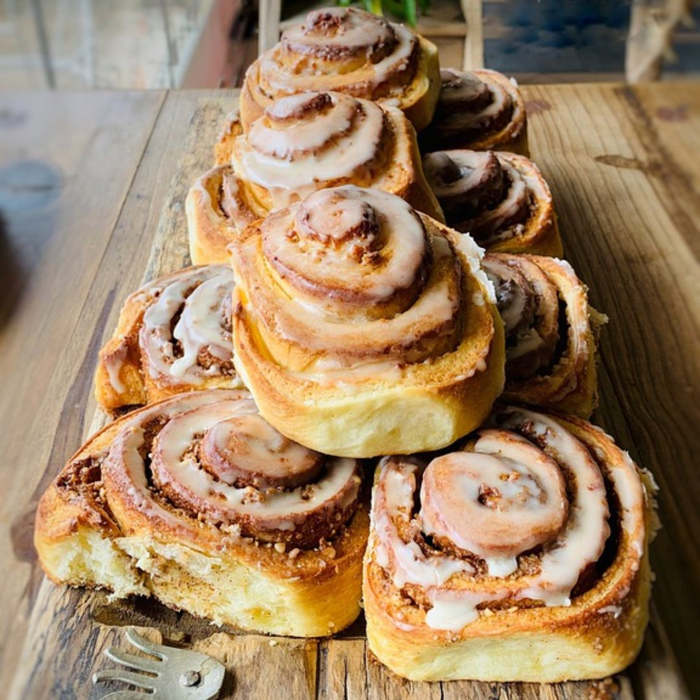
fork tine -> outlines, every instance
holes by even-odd
[[[143,689],[151,691],[155,691],[156,687],[154,684],[155,679],[144,675],[119,669],[105,669],[93,673],[92,679],[94,684],[102,682],[115,680],[122,681]]]
[[[151,658],[142,656],[138,656],[121,651],[112,647],[104,650],[104,655],[110,659],[129,668],[159,675],[161,673],[158,667],[162,662],[160,661],[155,661]]]
[[[168,647],[151,642],[137,633],[131,628],[127,628],[125,635],[128,641],[136,648],[148,654],[156,657],[162,660],[167,660],[168,656]]]

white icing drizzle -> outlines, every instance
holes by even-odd
[[[417,521],[412,514],[420,467],[415,463],[399,458],[386,458],[381,462],[373,494],[372,527],[377,561],[390,575],[395,586],[401,587],[408,583],[423,587],[432,607],[426,614],[426,624],[436,629],[458,630],[478,618],[480,606],[507,598],[540,600],[547,606],[567,606],[571,604],[570,594],[586,567],[600,558],[610,531],[605,486],[599,467],[584,444],[554,419],[525,409],[510,408],[498,414],[499,430],[486,430],[469,448],[469,465],[488,470],[473,481],[447,479],[433,483],[423,475],[421,520]],[[512,484],[522,483],[520,474],[527,472],[531,478],[525,481],[527,493],[519,486],[514,487],[498,473],[499,489],[519,504],[515,512],[520,518],[519,530],[538,529],[533,523],[543,505],[542,488],[552,487],[546,470],[535,476],[531,459],[539,450],[533,443],[525,440],[519,433],[541,446],[539,469],[546,463],[562,465],[570,489],[568,513],[563,524],[546,535],[539,558],[539,568],[533,573],[519,573],[513,567],[514,551],[495,557],[485,550],[489,579],[505,579],[502,587],[491,585],[481,589],[474,569],[468,561],[438,552],[426,554],[413,537],[419,530],[449,538],[460,548],[478,555],[480,547],[468,534],[472,516],[468,510],[460,514],[457,503],[480,498],[476,484],[492,483],[486,475],[491,468],[489,456],[503,458],[503,469],[514,475]],[[605,461],[622,509],[620,516],[623,532],[633,535],[632,549],[641,557],[643,549],[642,488],[634,464],[621,458]],[[441,511],[431,509],[430,495],[424,489],[447,489],[449,506]],[[525,551],[534,544],[525,538],[516,549]],[[501,430],[514,430],[508,440],[502,439]],[[484,530],[475,525],[474,536],[484,537]],[[614,607],[600,611],[619,614]],[[431,506],[445,506],[438,498]],[[503,535],[508,545],[509,533]]]
[[[220,366],[214,362],[207,370],[197,364],[200,351],[206,349],[213,357],[225,362],[230,361],[232,354],[230,333],[225,326],[230,315],[230,300],[234,285],[232,272],[225,266],[207,266],[183,275],[168,283],[155,301],[145,311],[139,339],[142,350],[147,358],[149,375],[154,378],[169,378],[176,383],[187,382],[193,384],[201,383],[206,376],[216,375],[220,370]],[[174,317],[181,309],[181,314],[172,334],[180,343],[182,355],[176,358],[171,335],[171,323]]]
[[[577,389],[580,371],[577,367],[588,351],[588,307],[585,297],[585,287],[567,269],[555,260],[543,257],[490,253],[484,261],[487,272],[493,276],[498,290],[498,307],[506,326],[506,373],[510,379],[509,389],[516,387],[518,391],[543,392],[544,396],[533,393],[520,399],[534,404],[553,399],[562,389],[568,392]],[[566,324],[560,322],[560,301],[565,301]],[[567,339],[568,350],[562,352],[558,345],[559,339]],[[582,315],[585,325],[580,335],[578,329]]]
[[[524,168],[523,159],[504,152],[483,152],[460,149],[441,151],[427,154],[424,158],[424,169],[432,189],[445,208],[449,223],[460,231],[470,233],[485,245],[520,235],[531,220],[530,201],[541,202],[551,201],[551,194],[537,167],[528,160],[528,166]],[[495,203],[489,200],[496,194],[503,196]],[[462,211],[468,205],[467,212]]]
[[[320,455],[285,437],[259,416],[257,412],[249,414],[233,415],[211,426],[200,444],[200,460],[207,463],[210,470],[223,482],[231,484],[242,477],[258,475],[257,482],[266,485],[283,485],[292,480],[304,483],[317,473],[322,459]],[[252,483],[257,480],[249,478]]]
[[[145,411],[140,411],[131,418],[126,420],[123,428],[115,438],[103,465],[103,474],[105,479],[124,487],[132,505],[150,518],[158,519],[169,526],[187,528],[194,533],[197,526],[184,520],[162,506],[152,498],[145,473],[144,463],[139,451],[144,442],[144,431],[142,426],[154,417],[161,416],[169,418],[181,412],[196,409],[221,400],[242,396],[241,392],[221,390],[186,393]]]
[[[382,191],[365,189],[348,185],[319,191],[305,199],[291,216],[268,220],[262,225],[264,250],[268,259],[280,260],[286,268],[316,284],[331,288],[348,288],[354,295],[361,294],[369,301],[383,302],[399,290],[404,290],[414,283],[427,252],[427,239],[425,229],[420,219],[408,204],[400,198]],[[376,255],[381,256],[381,266],[372,261]],[[294,227],[295,236],[290,235],[289,225]]]
[[[237,488],[216,479],[197,463],[192,448],[201,435],[235,416],[255,418],[262,422],[254,402],[247,393],[221,390],[181,395],[146,412],[141,412],[126,424],[114,440],[104,464],[106,478],[122,486],[131,506],[151,519],[159,519],[169,527],[185,528],[196,532],[198,524],[196,518],[188,519],[167,509],[154,499],[147,480],[145,466],[141,453],[145,438],[144,427],[153,417],[166,417],[166,422],[153,442],[151,467],[153,478],[160,487],[174,487],[179,496],[189,500],[195,512],[205,504],[214,521],[232,522],[245,517],[260,519],[262,529],[288,531],[315,513],[321,513],[332,504],[338,513],[356,501],[361,480],[357,474],[357,460],[342,458],[328,458],[324,472],[318,480],[290,490],[271,489],[251,499],[252,487]],[[255,438],[268,431],[257,430],[253,424],[249,456],[265,459],[267,446]],[[307,449],[293,443],[287,457],[293,459],[298,451]],[[269,447],[275,450],[275,440]]]
[[[422,549],[413,541],[406,542],[399,534],[394,518],[399,519],[408,525],[413,504],[413,496],[416,486],[416,475],[419,469],[418,465],[405,462],[398,464],[391,462],[391,458],[385,458],[381,464],[391,465],[383,468],[373,492],[373,500],[371,513],[372,529],[376,537],[376,549],[378,560],[386,563],[380,564],[385,568],[390,568],[394,585],[400,587],[408,582],[427,587],[442,585],[457,572],[474,573],[475,569],[468,561],[438,553],[426,556]]]
[[[341,55],[355,55],[379,49],[392,41],[394,26],[382,17],[371,15],[355,8],[329,7],[313,11],[307,15],[305,23],[292,26],[284,32],[282,40],[289,45],[302,47],[306,46],[323,54],[336,52]]]
[[[262,310],[275,309],[270,319],[278,336],[321,351],[303,371],[312,373],[388,363],[395,365],[397,356],[403,362],[418,362],[429,359],[431,350],[439,340],[451,346],[455,320],[462,302],[458,267],[454,252],[447,240],[440,236],[431,236],[429,248],[424,226],[412,209],[400,198],[380,191],[345,186],[320,191],[305,200],[305,207],[270,215],[262,227],[262,250],[267,268],[275,271],[275,280],[281,287],[251,278],[255,285],[248,291]],[[234,265],[240,255],[253,271],[259,255],[259,241],[251,239],[234,251]],[[422,345],[415,340],[430,332],[434,327],[443,335],[431,335],[431,344]],[[376,218],[376,228],[364,228],[365,218]],[[371,261],[374,255],[381,258],[379,263]],[[422,286],[421,274],[428,277]]]
[[[496,295],[494,286],[492,282],[488,277],[482,265],[485,250],[477,244],[475,240],[467,234],[451,239],[453,246],[462,256],[463,261],[467,264],[472,275],[477,279],[489,302],[492,304],[496,304]]]
[[[377,354],[383,354],[383,348],[392,343],[392,339],[397,338],[396,348],[401,343],[407,344],[427,319],[435,327],[452,320],[457,312],[459,300],[449,296],[450,279],[445,276],[426,286],[425,290],[408,309],[387,319],[349,319],[327,312],[322,308],[304,304],[299,298],[291,299],[286,312],[299,323],[308,318],[308,328],[313,334],[306,337],[322,340],[326,348],[336,348],[351,347],[358,342],[357,332],[365,334],[362,340],[371,351],[373,345],[377,352],[368,354],[366,358],[352,358],[353,365],[358,366],[366,364],[369,371],[394,360],[377,360]],[[317,357],[314,363],[314,370],[326,372],[347,367],[348,358],[330,353]],[[447,242],[436,240],[434,261],[451,255]],[[278,317],[277,321],[281,331],[285,334],[284,318]],[[292,331],[287,334],[294,337],[303,337],[305,332]],[[404,359],[409,359],[408,354],[404,354]]]
[[[623,610],[622,606],[616,605],[606,605],[608,606],[601,607],[598,611],[599,614],[609,614],[613,615],[613,618],[616,619],[622,614]]]
[[[574,477],[574,491],[566,524],[557,540],[543,553],[540,563],[540,572],[535,583],[522,591],[518,597],[542,600],[548,605],[570,605],[569,595],[585,566],[599,558],[610,532],[607,520],[609,515],[604,481],[597,465],[584,445],[554,420],[544,415],[522,409],[511,409],[511,417],[502,423],[504,428],[512,427],[519,429],[525,424],[532,424],[529,435],[543,440],[545,452],[570,469]]]
[[[505,196],[496,206],[480,214],[478,218],[480,227],[485,227],[493,226],[495,229],[499,227],[500,222],[507,220],[516,215],[521,208],[523,202],[527,196],[528,189],[527,184],[527,177],[506,161],[502,161],[501,165],[503,169],[508,176],[510,183]]]
[[[519,325],[528,305],[528,299],[527,290],[520,285],[514,283],[510,289],[506,304],[499,303],[499,312],[504,323],[506,333],[510,333]],[[502,280],[508,280],[511,272],[506,262],[492,256],[484,261],[485,271],[490,281],[494,284],[494,288],[498,288]]]
[[[492,97],[491,102],[481,110],[474,112],[459,110],[460,122],[465,130],[477,128],[488,123],[506,109],[510,107],[512,101],[510,97],[500,85],[493,83],[489,87]]]
[[[343,134],[349,129],[358,110],[364,104],[373,104],[366,101],[361,102],[349,96],[338,93],[319,93],[309,92],[280,98],[267,108],[263,116],[252,124],[247,135],[247,141],[256,154],[271,156],[273,165],[279,165],[279,161],[292,160],[299,153],[316,152],[334,136]],[[261,184],[274,185],[278,182],[262,180]]]
[[[261,501],[249,500],[250,488],[236,488],[216,479],[206,471],[200,468],[187,449],[193,444],[196,434],[205,433],[219,422],[236,415],[258,413],[252,398],[247,402],[221,402],[174,418],[159,433],[154,447],[152,469],[159,484],[176,483],[180,494],[189,496],[193,505],[203,501],[212,511],[230,520],[231,514],[264,517],[268,528],[286,530],[294,528],[294,520],[289,516],[309,514],[337,494],[349,483],[353,485],[344,495],[347,504],[357,496],[359,484],[351,479],[356,469],[356,461],[351,459],[330,459],[326,474],[309,488],[300,487],[287,491],[270,491]]]
[[[426,533],[447,538],[460,549],[475,553],[486,562],[489,574],[493,576],[506,576],[518,569],[516,555],[550,541],[562,527],[567,513],[565,485],[556,463],[527,441],[507,432],[486,430],[482,432],[470,451],[449,453],[433,460],[422,475],[420,520]]]
[[[117,351],[104,358],[103,363],[108,375],[109,382],[115,392],[122,393],[127,389],[120,377],[120,372],[126,359],[128,352],[128,347],[125,342]]]
[[[498,124],[498,130],[504,127],[503,121],[509,114],[511,122],[520,116],[520,106],[515,97],[517,93],[517,86],[508,82],[503,82],[498,72],[487,70],[480,70],[472,72],[463,72],[445,68],[441,72],[442,87],[433,127],[447,133],[472,131],[478,134],[479,130],[494,130],[494,125]]]
[[[278,99],[251,127],[248,134],[239,136],[235,143],[232,156],[235,170],[243,178],[270,190],[274,209],[288,206],[295,198],[301,198],[320,188],[324,182],[348,180],[375,159],[384,133],[384,113],[377,104],[338,93],[306,93]],[[310,104],[309,108],[298,118],[277,120],[270,117],[270,111],[289,100]],[[319,110],[313,108],[313,99],[320,95],[330,97],[330,105]]]
[[[177,377],[181,377],[196,363],[198,354],[202,348],[207,347],[213,355],[224,361],[231,358],[231,350],[222,341],[228,340],[222,332],[223,311],[232,291],[232,280],[223,276],[203,282],[188,298],[183,311],[173,332],[174,337],[179,340],[184,352],[170,367],[170,373]]]
[[[458,71],[454,69],[441,68],[441,89],[439,99],[439,103],[457,107],[459,103],[490,100],[490,93],[489,86],[474,73]]]
[[[434,629],[456,631],[479,618],[479,613],[477,607],[491,596],[482,592],[460,591],[459,595],[444,594],[431,596],[432,607],[427,611],[425,619],[427,625]]]
[[[262,92],[274,97],[313,90],[335,90],[372,98],[376,89],[382,87],[381,99],[395,98],[403,93],[405,83],[414,77],[408,74],[401,84],[392,84],[396,75],[405,73],[416,46],[417,39],[411,31],[402,25],[390,23],[369,13],[352,8],[324,8],[321,12],[338,15],[344,25],[341,31],[310,33],[303,24],[285,30],[280,44],[261,55],[257,64],[258,75]],[[334,60],[310,61],[305,53],[296,53],[305,43]],[[371,48],[378,44],[387,46],[393,33],[393,48],[378,60],[372,60]],[[366,60],[358,66],[358,49],[368,47]],[[307,24],[311,24],[311,14],[307,19]]]

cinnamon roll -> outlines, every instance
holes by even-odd
[[[282,433],[314,449],[331,454],[359,457],[433,449],[449,444],[481,423],[503,386],[503,329],[495,307],[492,288],[481,268],[481,251],[468,236],[459,235],[410,207],[403,199],[378,190],[345,186],[317,191],[295,206],[271,214],[263,221],[247,228],[240,242],[232,247],[232,259],[237,281],[233,310],[234,358],[239,373],[254,395],[263,416]]]
[[[393,105],[401,109],[418,131],[431,121],[440,87],[438,54],[435,46],[403,25],[390,22],[384,18],[352,7],[328,7],[311,11],[303,22],[284,31],[278,44],[260,56],[247,70],[241,94],[240,107],[243,126],[245,131],[277,97],[315,90],[343,92],[358,97]]]
[[[235,388],[241,386],[233,365],[231,330],[231,297],[235,281],[230,268],[218,265],[187,268],[152,281],[129,296],[124,304],[114,334],[100,351],[95,378],[95,392],[98,403],[107,410],[149,403],[183,391],[211,388]]]
[[[155,596],[166,605],[225,624],[270,633],[303,636],[329,635],[351,623],[359,612],[362,554],[366,544],[367,514],[360,501],[362,476],[358,462],[352,459],[327,457],[288,440],[263,420],[247,391],[212,390],[181,394],[124,416],[97,433],[74,455],[42,497],[36,515],[35,544],[44,570],[55,583],[106,588],[117,598],[133,594]]]
[[[550,189],[537,166],[526,157],[506,152],[453,150],[430,153],[424,157],[425,176],[442,206],[448,224],[459,231],[468,233],[483,247],[491,251],[518,253],[524,252],[561,257],[562,245]]]
[[[230,165],[217,165],[206,172],[197,179],[188,192],[185,204],[187,221],[190,258],[194,264],[228,264],[230,260],[228,247],[245,227],[259,218],[263,218],[267,211],[262,204],[249,196],[245,184]]]
[[[226,128],[217,150],[218,166],[201,177],[190,190],[186,203],[192,260],[197,263],[227,261],[227,247],[248,224],[272,210],[288,206],[318,189],[345,184],[373,187],[401,196],[416,208],[442,221],[442,211],[424,176],[413,127],[398,108],[335,92],[307,92],[277,99],[269,104],[260,118],[254,121],[244,135],[234,126]]]
[[[586,288],[566,261],[541,256],[497,254],[490,253],[484,257],[483,265],[495,288],[497,304],[505,326],[506,338],[506,379],[505,396],[509,399],[588,417],[595,407],[597,396],[596,352],[598,331],[607,319],[588,304]]]
[[[600,429],[580,419],[509,407],[496,410],[488,426],[470,437],[463,447],[432,457],[386,457],[380,463],[373,492],[369,546],[365,557],[363,591],[369,647],[378,659],[399,675],[415,680],[474,679],[478,680],[552,682],[603,677],[620,671],[634,659],[642,643],[650,588],[648,545],[655,523],[653,507],[655,487],[651,474],[641,469]]]
[[[441,69],[441,88],[433,120],[421,135],[421,149],[425,152],[449,149],[502,150],[528,156],[527,125],[524,101],[515,81],[496,71],[483,69],[464,72],[452,69]]]

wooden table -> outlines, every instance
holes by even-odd
[[[2,449],[0,624],[0,686],[13,698],[99,697],[89,684],[90,672],[105,663],[98,655],[108,644],[125,644],[116,625],[130,622],[150,628],[152,636],[187,642],[223,657],[229,668],[225,697],[349,697],[478,698],[589,697],[593,692],[623,697],[674,698],[700,686],[700,559],[698,550],[700,499],[700,418],[698,408],[698,265],[700,206],[700,85],[685,83],[627,88],[610,84],[526,88],[533,154],[552,186],[568,257],[590,286],[593,304],[611,317],[602,339],[601,404],[596,417],[659,481],[662,530],[652,550],[656,578],[652,621],[640,660],[625,674],[604,684],[512,685],[506,688],[480,683],[410,684],[393,677],[367,656],[361,622],[339,639],[315,641],[227,634],[200,621],[140,601],[112,605],[105,596],[53,586],[43,578],[31,543],[33,515],[38,496],[78,445],[103,420],[96,414],[91,385],[97,351],[114,326],[122,299],[145,280],[188,263],[183,204],[189,182],[210,164],[212,143],[236,96],[231,92],[39,93],[0,95],[0,357]]]

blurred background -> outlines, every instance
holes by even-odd
[[[281,27],[302,17],[310,8],[328,3],[270,0],[0,0],[0,87],[17,89],[164,88],[228,87],[239,86],[244,72],[259,50],[276,42]],[[515,75],[522,82],[661,79],[700,74],[700,4],[686,0],[503,0],[368,0],[366,5],[412,23],[439,45],[443,64],[468,67],[482,65]]]

